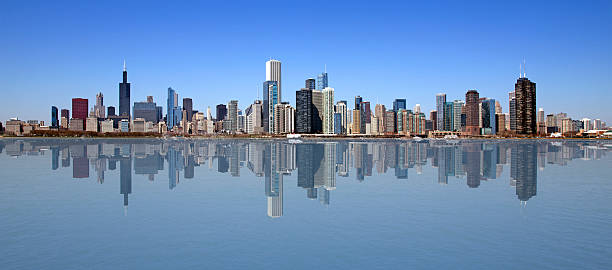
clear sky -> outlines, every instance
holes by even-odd
[[[545,109],[546,113],[566,112],[573,118],[600,118],[612,125],[612,1],[482,1],[478,2],[398,1],[282,1],[276,2],[254,1],[235,2],[225,1],[171,3],[174,1],[97,1],[96,5],[81,1],[5,1],[0,10],[0,122],[10,118],[50,120],[50,107],[69,108],[72,97],[88,98],[92,107],[97,92],[103,92],[106,106],[118,106],[118,87],[125,58],[132,89],[132,102],[146,100],[146,95],[153,95],[157,103],[166,107],[167,89],[170,85],[183,97],[193,97],[194,109],[202,111],[217,104],[237,99],[242,110],[260,96],[265,75],[265,61],[271,57],[282,61],[283,99],[295,105],[295,91],[304,86],[304,80],[321,72],[327,64],[330,86],[335,88],[336,100],[348,100],[350,105],[355,95],[361,95],[366,100],[391,106],[393,98],[406,98],[409,108],[419,103],[427,114],[435,105],[435,93],[446,92],[448,100],[464,99],[466,89],[478,89],[480,95],[500,100],[504,111],[508,110],[508,92],[513,89],[522,59],[527,61],[527,77],[537,83],[537,106]]]

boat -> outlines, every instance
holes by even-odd
[[[285,136],[289,139],[297,139],[301,138],[301,134],[288,134]]]

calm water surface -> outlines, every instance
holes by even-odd
[[[192,140],[0,139],[0,269],[408,269],[612,269],[612,162],[610,142],[548,141],[431,141],[419,142],[392,140],[370,141],[305,141],[301,142],[250,140]]]

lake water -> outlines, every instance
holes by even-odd
[[[612,269],[612,172],[611,141],[427,141],[419,142],[395,140],[365,141],[307,141],[299,142],[256,140],[0,139],[0,269],[420,269]]]

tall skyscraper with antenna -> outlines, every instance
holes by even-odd
[[[326,66],[325,64],[324,72],[318,75],[317,78],[317,90],[322,90],[328,87],[328,74],[326,71]]]
[[[516,132],[519,134],[537,134],[536,107],[536,84],[530,81],[526,76],[525,67],[525,63],[523,63],[523,70],[522,75],[520,75],[515,84],[516,120]]]
[[[124,60],[123,73],[123,79],[121,83],[119,85],[119,115],[121,116],[125,116],[130,117],[130,84],[127,80],[127,74],[125,61]]]

